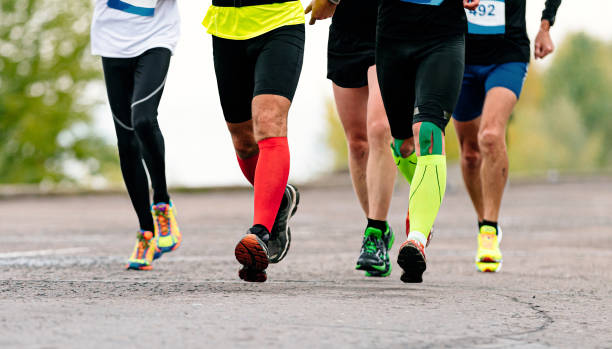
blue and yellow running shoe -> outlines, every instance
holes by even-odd
[[[480,229],[478,239],[478,248],[475,260],[477,270],[481,272],[496,272],[500,271],[503,262],[502,255],[499,246],[502,237],[501,228],[495,229],[495,227],[484,225]]]
[[[137,234],[137,241],[132,254],[125,269],[138,270],[152,270],[152,261],[154,260],[154,256],[158,250],[155,241],[153,232],[140,230]]]
[[[157,242],[157,246],[161,254],[176,250],[180,245],[182,240],[182,236],[179,229],[176,218],[176,211],[172,202],[169,204],[161,202],[152,206],[151,210],[153,215],[155,227],[155,234]],[[160,256],[156,256],[157,259]]]

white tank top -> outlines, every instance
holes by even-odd
[[[112,58],[128,58],[137,57],[149,49],[157,47],[167,48],[173,53],[180,35],[180,17],[176,0],[139,1],[129,0],[95,0],[95,6],[91,28],[91,44],[92,54]],[[145,6],[155,7],[149,9]]]

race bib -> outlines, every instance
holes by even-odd
[[[107,5],[111,8],[122,11],[138,15],[145,16],[153,16],[154,14],[155,8],[158,0],[108,0]]]
[[[494,35],[505,34],[505,26],[506,22],[505,19],[505,0],[481,0],[479,6],[474,10],[470,11],[466,9],[466,13],[468,20],[468,33],[472,34],[489,35]]]
[[[444,2],[444,0],[402,0],[400,1],[412,3],[425,5],[429,5],[438,6]]]

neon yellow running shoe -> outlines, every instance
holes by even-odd
[[[499,228],[499,234],[494,227],[485,225],[480,228],[480,232],[478,238],[478,251],[475,259],[477,270],[481,272],[496,272],[500,271],[502,264],[502,254],[499,247],[499,243],[501,240],[501,228]]]
[[[155,232],[157,242],[157,246],[161,254],[176,250],[180,245],[182,240],[182,236],[179,229],[176,218],[176,211],[172,202],[170,204],[164,203],[159,203],[152,206],[151,210],[154,218]]]
[[[132,254],[125,269],[140,270],[150,270],[154,267],[151,265],[157,250],[153,232],[140,230],[137,234],[137,241]]]

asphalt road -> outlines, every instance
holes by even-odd
[[[242,283],[237,276],[238,265],[233,256],[233,248],[252,220],[252,194],[248,191],[217,192],[173,195],[184,237],[183,246],[155,263],[153,272],[127,272],[122,269],[135,237],[135,218],[126,195],[8,198],[0,199],[0,348],[141,348],[262,347],[321,348],[326,347],[461,348],[612,348],[612,179],[581,182],[512,185],[508,189],[503,206],[504,268],[499,274],[477,274],[473,263],[476,241],[476,221],[466,194],[459,184],[450,187],[436,225],[435,237],[428,249],[428,268],[422,284],[402,284],[397,264],[390,278],[370,280],[354,269],[365,221],[349,185],[303,188],[300,209],[292,221],[293,243],[286,260],[270,267],[266,284]],[[400,242],[405,237],[403,225],[409,187],[397,188],[390,217]]]

